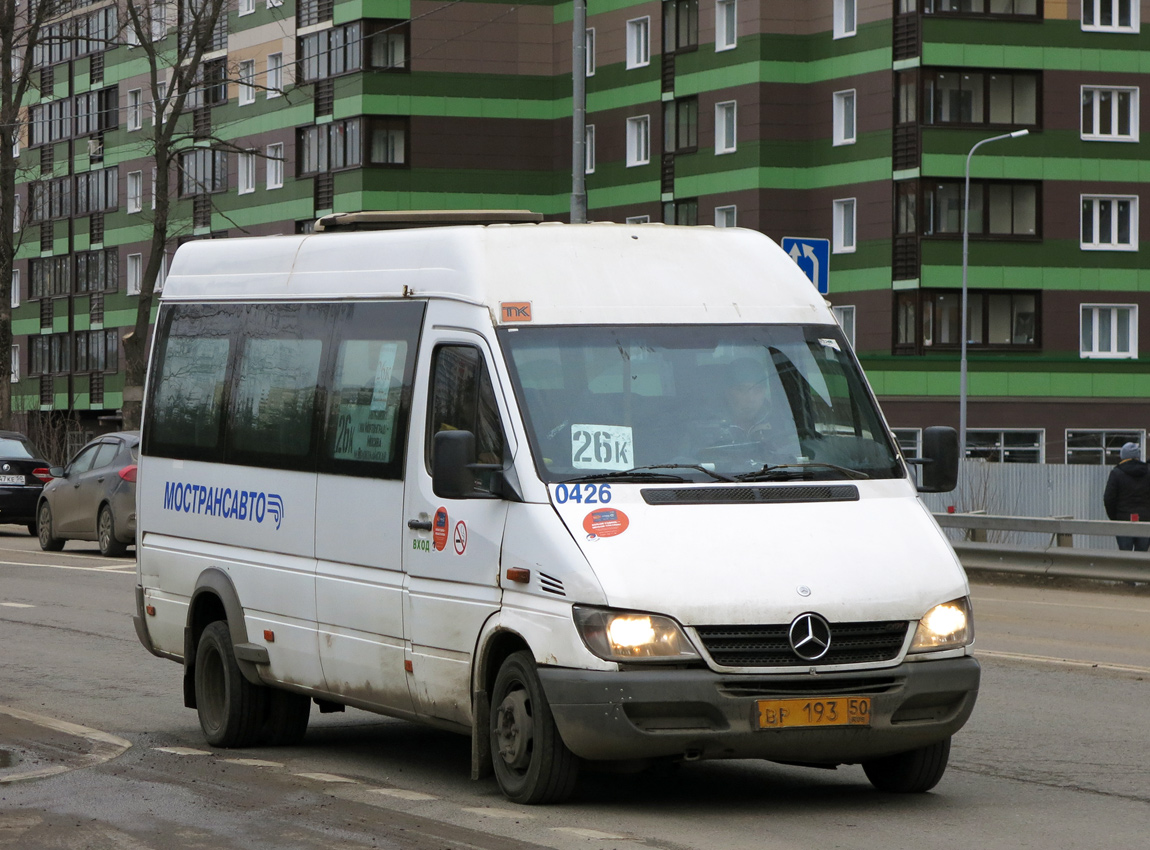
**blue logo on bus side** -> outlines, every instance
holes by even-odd
[[[278,494],[174,482],[165,482],[163,506],[165,510],[262,523],[268,517],[274,520],[276,529],[280,529],[284,513],[283,498]]]

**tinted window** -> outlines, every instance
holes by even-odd
[[[67,469],[68,475],[82,473],[87,471],[92,468],[96,453],[99,445],[87,446],[72,460]]]
[[[98,445],[95,457],[91,468],[94,470],[103,468],[112,464],[119,450],[119,444],[114,442],[106,442]]]

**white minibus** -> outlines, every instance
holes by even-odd
[[[322,218],[310,235],[189,242],[174,257],[159,307],[146,387],[138,478],[137,635],[151,653],[183,664],[184,699],[213,747],[294,744],[304,736],[313,702],[321,712],[354,707],[470,735],[474,778],[494,775],[507,799],[524,803],[558,802],[571,794],[581,770],[602,762],[634,769],[696,759],[757,759],[817,767],[860,763],[873,786],[888,792],[926,792],[944,775],[952,737],[971,715],[979,684],[967,580],[952,548],[917,493],[955,487],[958,447],[953,428],[926,428],[921,458],[903,458],[830,307],[788,256],[761,233],[735,228],[543,223],[513,211],[498,215],[419,215],[357,214]]]

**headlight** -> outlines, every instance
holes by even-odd
[[[581,637],[591,652],[603,659],[613,661],[672,661],[695,660],[699,657],[680,627],[673,619],[663,616],[638,612],[620,611],[574,606],[573,611],[574,620]]]
[[[974,627],[968,598],[963,597],[934,607],[919,622],[909,652],[920,652],[958,648],[972,643],[974,638]]]

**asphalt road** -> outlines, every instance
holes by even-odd
[[[41,553],[32,537],[0,525],[0,848],[164,848],[453,848],[744,848],[748,850],[858,848],[1142,848],[1150,844],[1150,595],[1118,590],[1064,589],[978,582],[974,589],[978,653],[985,669],[981,697],[970,724],[955,738],[949,771],[933,793],[908,798],[875,793],[857,766],[823,772],[748,761],[688,765],[669,775],[586,775],[570,804],[544,808],[508,804],[491,780],[469,781],[469,743],[465,738],[359,712],[313,716],[305,744],[295,748],[211,751],[203,743],[195,713],[182,707],[179,666],[153,657],[138,644],[131,625],[133,563],[99,558],[94,545],[69,543],[63,553]]]

